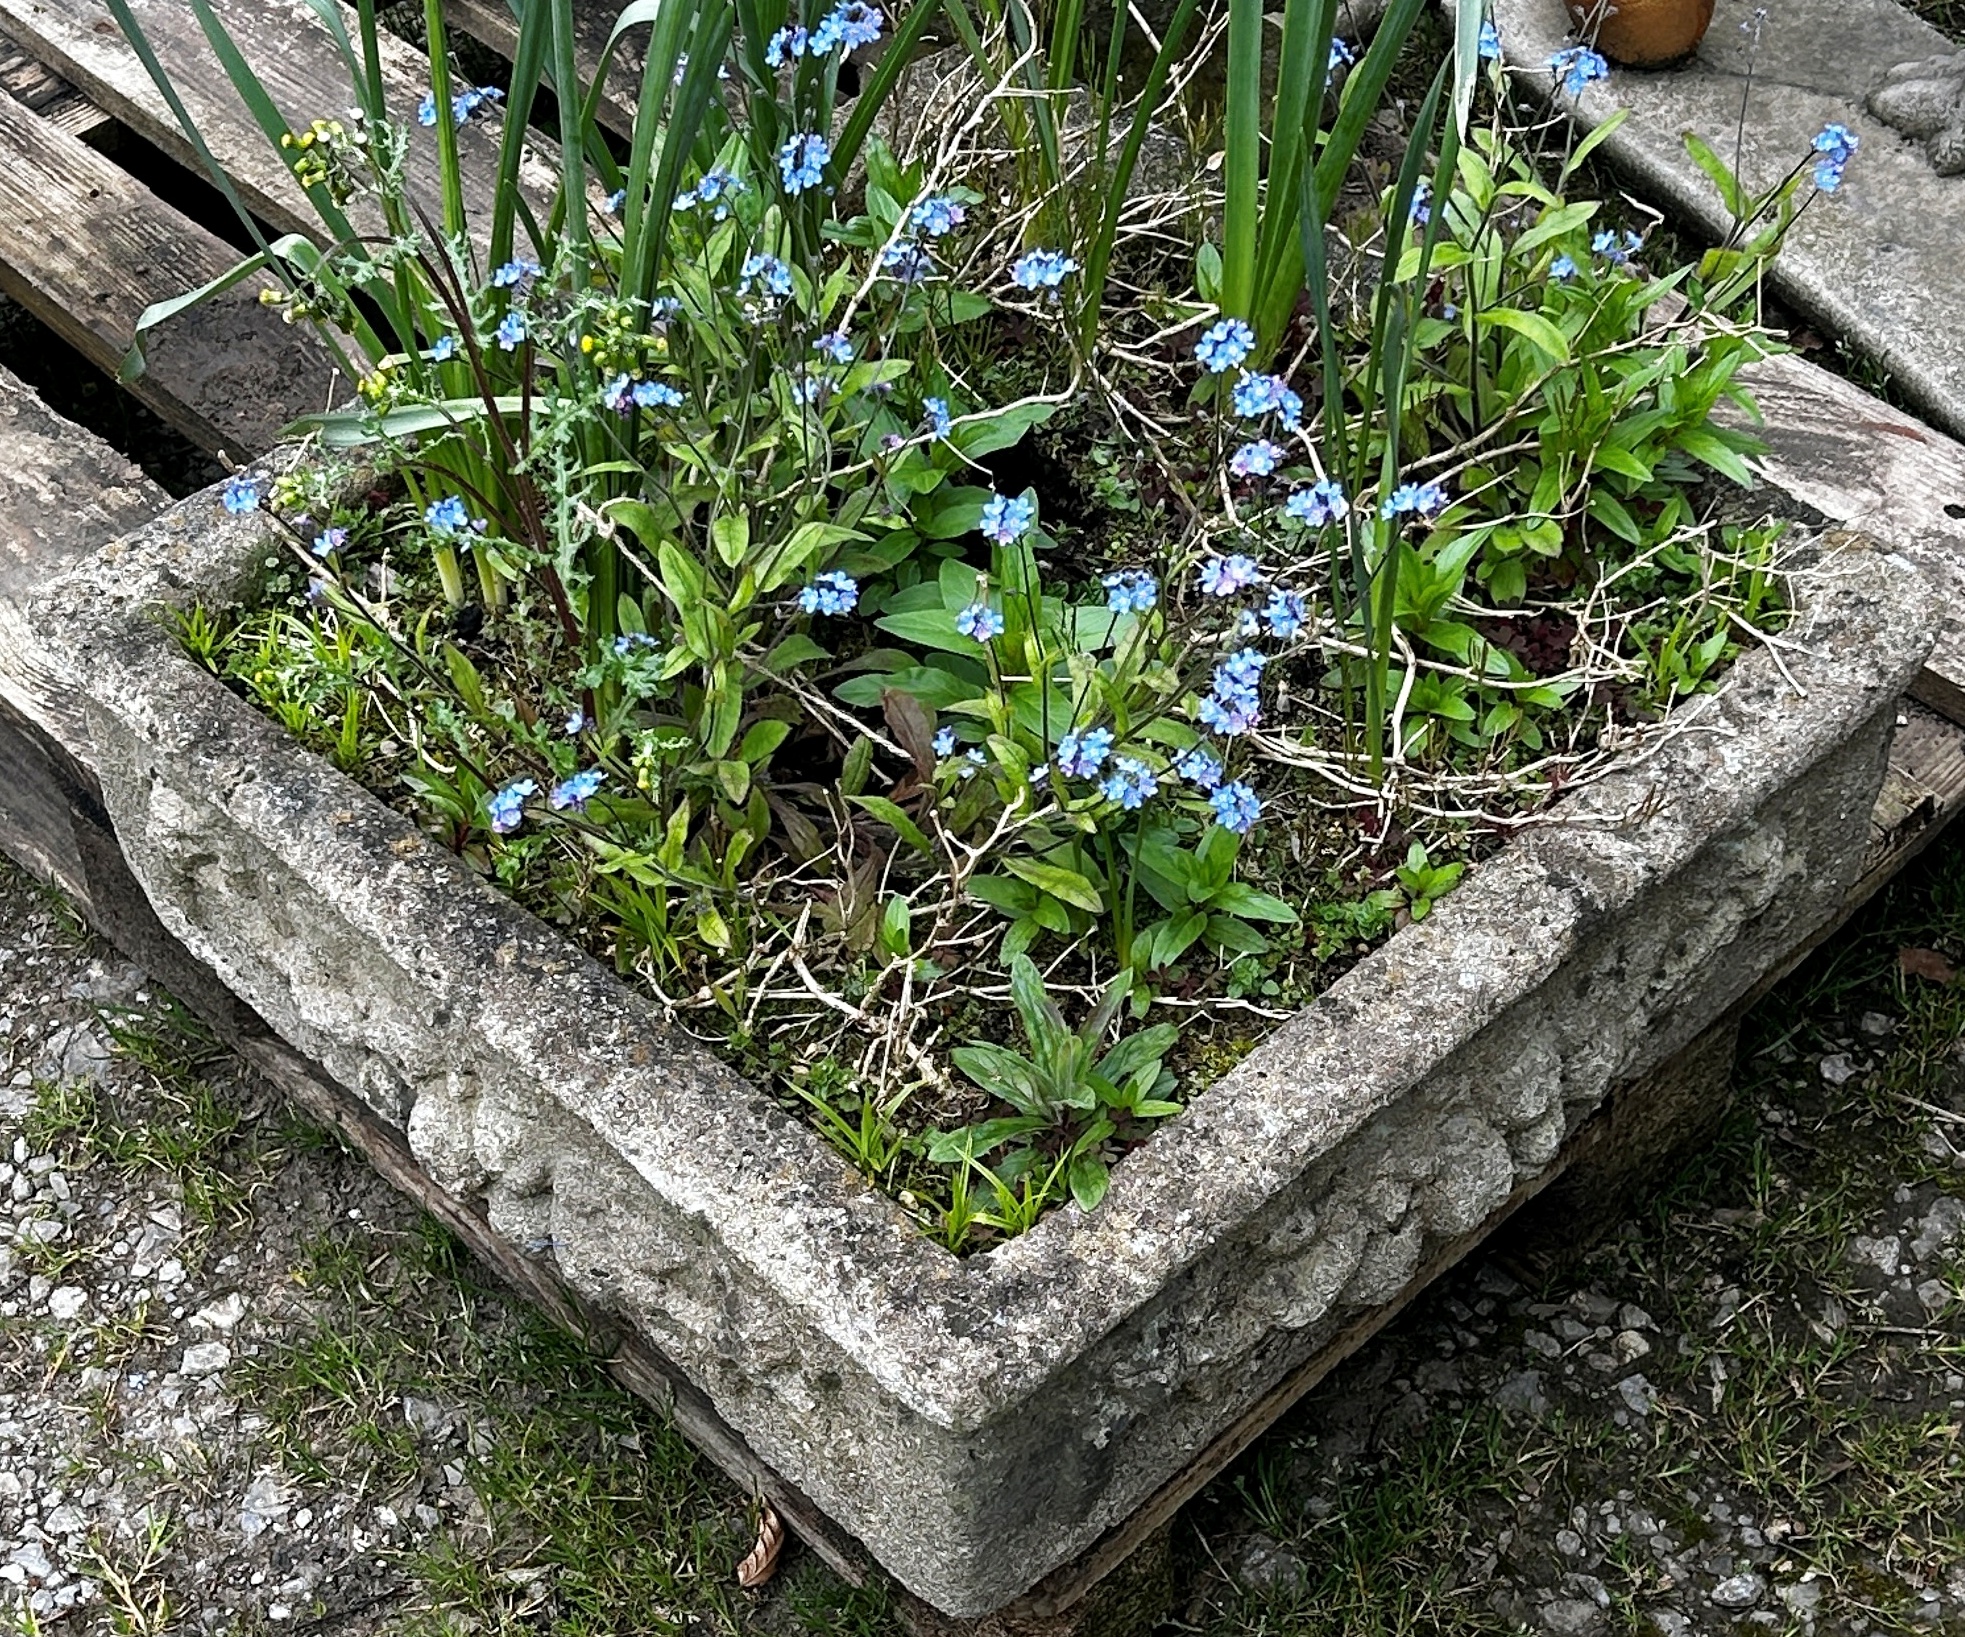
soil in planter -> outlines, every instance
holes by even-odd
[[[335,470],[308,471],[228,502],[267,505],[294,549],[256,611],[195,613],[183,634],[196,656],[491,878],[642,986],[669,1015],[786,1099],[952,1249],[984,1248],[1067,1198],[1094,1209],[1112,1163],[1398,926],[1424,915],[1487,850],[1633,741],[1670,731],[1673,703],[1718,685],[1742,641],[1781,618],[1780,525],[1717,503],[1711,473],[1742,473],[1739,442],[1705,417],[1764,340],[1706,311],[1697,330],[1665,323],[1646,245],[1555,198],[1498,120],[1477,138],[1465,188],[1402,214],[1440,213],[1438,269],[1404,309],[1415,342],[1398,451],[1372,418],[1386,306],[1372,295],[1396,125],[1365,145],[1338,212],[1356,252],[1333,265],[1334,371],[1319,368],[1316,303],[1301,301],[1268,355],[1192,302],[1194,208],[1120,241],[1092,374],[1040,263],[1009,297],[962,306],[958,284],[902,287],[830,372],[785,296],[743,294],[747,347],[791,362],[755,379],[679,316],[626,338],[604,313],[580,343],[676,402],[605,386],[601,422],[625,457],[656,471],[639,509],[616,507],[620,574],[602,636],[568,626],[597,596],[576,560],[533,549],[441,442],[351,507]],[[815,413],[850,418],[841,478],[776,550],[807,550],[805,571],[778,582],[748,542],[777,528],[767,482],[725,513],[669,454],[715,444],[738,401],[780,440]],[[1020,253],[972,192],[936,252],[949,265],[1008,266]],[[534,326],[572,314],[543,269],[518,275]],[[1466,270],[1486,257],[1512,295],[1506,324]],[[884,355],[908,371],[849,375]],[[556,486],[519,487],[551,510]]]

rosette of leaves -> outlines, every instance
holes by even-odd
[[[1179,1036],[1176,1026],[1165,1022],[1132,1032],[1106,1048],[1101,1041],[1132,986],[1123,974],[1076,1031],[1068,1027],[1034,962],[1020,954],[1010,962],[1010,993],[1026,1037],[1026,1051],[980,1040],[950,1053],[959,1070],[1015,1112],[930,1137],[928,1153],[933,1162],[980,1168],[1000,1187],[1032,1178],[1048,1163],[1044,1194],[1061,1179],[1081,1209],[1094,1209],[1107,1192],[1109,1173],[1098,1147],[1118,1130],[1115,1115],[1135,1121],[1163,1118],[1180,1112],[1172,1096],[1176,1078],[1162,1061]],[[992,1167],[981,1167],[983,1157],[1008,1147],[1009,1153]]]

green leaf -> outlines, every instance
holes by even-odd
[[[1011,997],[1041,1062],[1048,1057],[1054,1057],[1059,1048],[1072,1039],[1065,1027],[1062,1015],[1050,997],[1041,973],[1034,963],[1026,957],[1020,957],[1011,963],[1010,980]]]
[[[897,956],[907,955],[910,947],[911,923],[911,908],[906,898],[897,894],[889,898],[883,911],[880,932],[880,943],[890,953]]]
[[[1588,512],[1614,534],[1631,544],[1640,544],[1643,538],[1640,526],[1625,506],[1604,487],[1592,485],[1587,504]]]
[[[1545,211],[1536,223],[1522,233],[1511,247],[1517,259],[1525,259],[1538,247],[1582,227],[1590,221],[1599,207],[1596,201],[1578,201]]]
[[[775,752],[791,733],[791,724],[785,721],[765,720],[756,723],[745,733],[736,755],[743,761],[754,766]]]
[[[1027,1116],[997,1118],[951,1131],[934,1131],[928,1135],[927,1158],[937,1164],[960,1164],[972,1157],[980,1158],[1004,1143],[1045,1128],[1051,1122],[1042,1118]]]
[[[1629,117],[1629,108],[1620,108],[1605,119],[1578,142],[1563,165],[1561,174],[1564,181],[1604,142],[1618,130]]]
[[[956,613],[945,609],[924,609],[918,611],[884,615],[875,622],[883,631],[934,650],[980,659],[986,651],[983,645],[959,633],[955,628]]]
[[[1007,877],[991,875],[974,875],[965,882],[965,891],[968,896],[1014,916],[1027,914],[1037,902],[1037,890],[1026,882]]]
[[[1521,335],[1558,364],[1567,364],[1572,361],[1569,345],[1559,329],[1544,315],[1506,307],[1483,308],[1476,316],[1477,326],[1505,328]]]
[[[1117,1084],[1130,1080],[1143,1070],[1158,1064],[1178,1040],[1179,1028],[1171,1023],[1163,1023],[1136,1032],[1117,1043],[1100,1060],[1094,1073]]]
[[[1687,152],[1717,188],[1730,216],[1737,222],[1746,215],[1746,201],[1738,179],[1710,145],[1692,130],[1683,132],[1683,139]]]
[[[807,663],[830,658],[830,653],[806,633],[792,633],[773,646],[763,659],[763,669],[772,674],[781,676]]]
[[[1053,403],[1024,403],[1012,405],[984,419],[967,421],[954,427],[948,440],[959,453],[971,461],[1014,445],[1033,427],[1044,423],[1056,413],[1059,406]]]
[[[1240,883],[1230,882],[1210,899],[1210,908],[1229,913],[1246,920],[1258,920],[1282,924],[1294,924],[1299,918],[1297,912],[1283,900]]]
[[[1753,474],[1738,453],[1715,432],[1705,427],[1692,427],[1680,432],[1675,439],[1676,446],[1695,459],[1713,468],[1743,487],[1753,487]]]
[[[721,789],[732,805],[741,807],[748,797],[751,780],[751,766],[747,761],[728,759],[719,759],[713,765],[714,774]]]
[[[1083,875],[1075,871],[1038,860],[1026,858],[1012,858],[1004,861],[1004,867],[1014,874],[1063,902],[1096,914],[1105,913],[1105,901],[1097,887]]]
[[[1229,915],[1213,914],[1208,919],[1207,934],[1212,942],[1225,949],[1244,954],[1260,953],[1269,949],[1268,939],[1245,923]]]
[[[919,826],[897,803],[886,797],[875,795],[851,794],[848,799],[892,828],[904,842],[925,854],[933,857],[935,847]],[[871,743],[862,739],[861,743]]]
[[[842,764],[839,783],[842,793],[853,799],[864,789],[871,767],[873,745],[870,739],[862,737],[854,741]]]
[[[1053,1113],[1042,1077],[1033,1063],[1011,1049],[984,1042],[977,1042],[952,1049],[949,1057],[961,1071],[984,1089],[1008,1102],[1027,1117],[1048,1121]]]
[[[1110,1174],[1104,1162],[1094,1154],[1081,1154],[1072,1161],[1069,1172],[1069,1186],[1074,1201],[1082,1211],[1091,1212],[1101,1203],[1109,1188]]]
[[[711,538],[713,547],[720,561],[732,569],[742,562],[749,548],[750,528],[748,515],[744,513],[729,513],[716,517],[711,525]]]
[[[687,614],[704,602],[707,583],[702,566],[673,540],[664,538],[657,543],[656,551],[661,577],[661,589],[680,610]]]
[[[1214,304],[1219,302],[1223,267],[1221,252],[1212,242],[1204,241],[1196,252],[1195,267],[1195,289],[1202,301]]]

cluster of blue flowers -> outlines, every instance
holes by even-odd
[[[673,409],[681,406],[685,401],[682,391],[664,382],[635,379],[624,372],[616,376],[603,387],[601,397],[604,406],[621,415],[631,414],[637,409]]]
[[[807,614],[841,615],[851,611],[858,604],[860,592],[857,581],[849,574],[839,571],[826,571],[815,576],[813,583],[801,589],[798,600],[800,609]]]
[[[1102,795],[1129,811],[1137,810],[1159,790],[1159,780],[1148,763],[1133,757],[1120,757],[1115,760],[1111,773],[1100,782],[1099,788]]]
[[[1231,474],[1240,477],[1261,477],[1271,475],[1286,457],[1286,451],[1271,440],[1261,438],[1246,443],[1236,450],[1229,462]]]
[[[1116,613],[1143,614],[1157,605],[1159,589],[1157,582],[1149,572],[1139,569],[1110,572],[1102,576],[1101,582],[1107,593],[1107,607]]]
[[[948,195],[934,195],[919,200],[909,212],[908,223],[912,231],[884,247],[878,269],[885,275],[905,284],[920,284],[936,271],[932,254],[922,240],[943,238],[954,232],[965,221],[966,207],[957,199]]]
[[[1628,266],[1632,258],[1642,247],[1643,241],[1640,235],[1630,230],[1617,231],[1605,229],[1597,232],[1592,239],[1592,252],[1601,256],[1612,266],[1621,267]],[[1552,274],[1556,271],[1552,263]],[[1571,272],[1575,268],[1572,261]]]
[[[1211,373],[1220,374],[1243,363],[1251,354],[1255,345],[1255,336],[1251,327],[1242,319],[1231,318],[1218,321],[1205,331],[1195,347],[1195,355]]]
[[[1245,835],[1260,818],[1262,804],[1256,792],[1244,782],[1238,780],[1221,784],[1211,793],[1209,799],[1218,823],[1233,834]]]
[[[1302,398],[1278,375],[1252,373],[1243,369],[1232,394],[1232,402],[1236,413],[1248,419],[1256,420],[1273,413],[1285,427],[1295,429],[1300,425],[1303,408]]]
[[[949,403],[943,398],[931,396],[923,400],[924,417],[928,428],[936,438],[948,438],[953,424]]]
[[[838,47],[846,52],[877,43],[884,27],[884,14],[865,0],[844,0],[809,30],[800,25],[790,25],[777,31],[766,44],[764,56],[768,67],[780,68],[800,57],[826,55]]]
[[[910,239],[901,239],[884,248],[880,261],[880,272],[898,282],[911,285],[923,283],[936,272],[932,254],[922,245]]]
[[[910,214],[911,225],[918,231],[929,237],[937,238],[949,235],[965,220],[966,212],[962,203],[950,196],[932,196],[917,203]]]
[[[1287,516],[1310,527],[1321,527],[1331,522],[1343,520],[1349,513],[1349,502],[1341,483],[1332,479],[1320,479],[1306,488],[1293,491],[1285,500],[1284,511]]]
[[[604,774],[597,768],[577,772],[554,787],[549,796],[549,805],[556,811],[583,811],[586,803],[598,790],[604,780]]]
[[[1001,634],[1006,628],[1004,615],[980,600],[962,609],[956,616],[955,627],[960,635],[985,644]]]
[[[1263,581],[1264,577],[1255,561],[1246,555],[1236,554],[1211,556],[1199,569],[1199,584],[1204,594],[1217,598],[1229,597]]]
[[[493,335],[502,351],[512,352],[529,339],[529,327],[525,314],[517,308],[506,311]]]
[[[788,265],[776,256],[766,253],[755,253],[748,256],[740,268],[738,290],[741,295],[757,293],[776,298],[791,296],[793,288],[792,274]]]
[[[1060,739],[1057,751],[1058,771],[1066,777],[1091,778],[1097,775],[1113,746],[1113,733],[1102,726],[1083,731],[1068,731]]]
[[[249,513],[258,509],[261,498],[256,480],[243,475],[235,475],[227,480],[221,492],[220,499],[224,510],[235,515]]]
[[[1210,694],[1200,701],[1196,714],[1201,725],[1226,737],[1235,737],[1246,733],[1259,722],[1261,713],[1258,689],[1266,658],[1254,649],[1244,648],[1233,653],[1214,669]]]
[[[801,133],[793,136],[784,143],[777,155],[783,190],[791,196],[823,185],[825,167],[831,157],[830,145],[824,137],[816,133]]]
[[[1380,516],[1387,520],[1402,516],[1433,517],[1447,505],[1447,497],[1441,484],[1435,480],[1420,484],[1400,484],[1381,503]]]
[[[543,275],[544,269],[537,260],[522,257],[505,262],[493,271],[489,282],[493,288],[525,289]]]
[[[676,197],[673,208],[678,211],[691,211],[700,206],[708,208],[714,221],[720,222],[728,218],[734,198],[746,191],[745,183],[722,166],[716,166],[706,173],[693,189],[685,190]]]
[[[1502,55],[1502,46],[1496,25],[1490,20],[1482,23],[1478,39],[1478,54],[1483,60],[1498,61]]]
[[[1859,137],[1842,124],[1831,122],[1813,139],[1812,149],[1819,156],[1815,162],[1813,179],[1816,187],[1823,192],[1836,192],[1840,187],[1845,167],[1861,146]]]
[[[496,87],[470,87],[452,96],[451,108],[454,125],[461,126],[480,108],[494,106],[503,99],[504,92]],[[425,127],[434,127],[437,121],[437,107],[434,91],[425,92],[418,109],[418,122]]]
[[[999,545],[1007,545],[1022,537],[1031,527],[1035,517],[1035,502],[1027,496],[1008,497],[994,493],[984,507],[979,527],[986,538]]]
[[[1557,50],[1548,58],[1547,65],[1563,92],[1574,99],[1591,83],[1609,78],[1609,65],[1603,56],[1587,46],[1578,45]]]
[[[487,816],[489,827],[494,833],[502,835],[515,831],[522,824],[524,802],[537,793],[537,783],[530,779],[522,779],[508,784],[491,795],[487,801]]]
[[[1013,264],[1010,270],[1011,281],[1020,288],[1034,291],[1044,289],[1055,291],[1069,274],[1079,270],[1080,264],[1063,252],[1045,249],[1028,251]]]
[[[484,520],[472,517],[461,496],[452,495],[431,503],[425,510],[425,521],[433,532],[446,539],[470,532],[484,533],[487,526]]]

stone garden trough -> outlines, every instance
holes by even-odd
[[[1780,649],[1745,655],[1722,693],[1689,707],[1682,730],[1563,802],[1557,822],[1520,833],[1424,921],[1401,931],[1120,1164],[1100,1209],[1060,1209],[1025,1237],[962,1260],[931,1243],[813,1132],[663,1019],[652,1004],[236,697],[179,651],[164,609],[244,596],[271,552],[257,517],[229,518],[207,493],[110,546],[40,598],[33,621],[86,715],[90,752],[121,847],[162,922],[282,1035],[399,1132],[427,1177],[664,1357],[750,1450],[925,1600],[951,1616],[983,1616],[1089,1552],[1281,1406],[1277,1388],[1530,1192],[1605,1098],[1680,1053],[1837,913],[1860,866],[1898,707],[1938,624],[1924,585],[1905,561],[1852,535],[1827,538]]]

